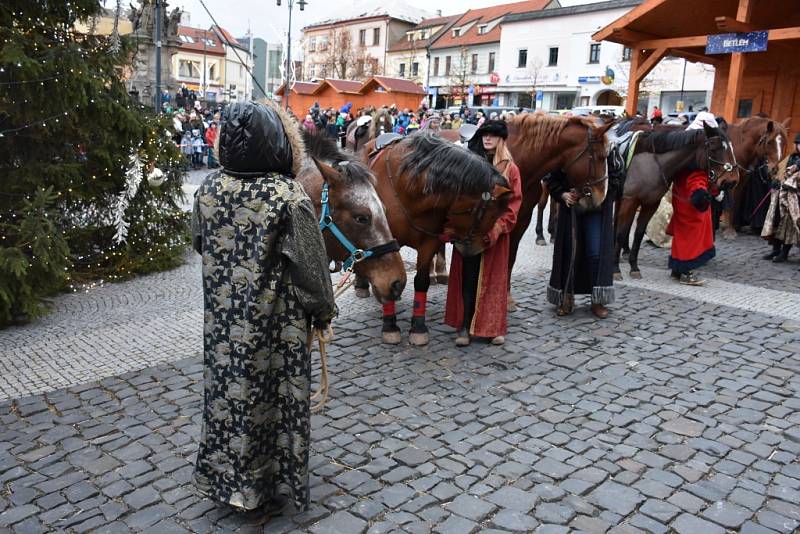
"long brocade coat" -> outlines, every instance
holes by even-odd
[[[291,153],[298,154],[299,148],[276,150],[273,143],[257,144],[266,135],[280,135],[279,143],[287,144],[274,110],[268,114],[259,108],[249,115],[247,105],[231,109],[228,126],[222,129],[222,142],[232,143],[227,158],[221,146],[221,160],[225,170],[209,175],[196,193],[192,227],[194,246],[202,256],[204,303],[204,406],[202,431],[195,472],[195,484],[202,494],[241,509],[255,509],[279,494],[290,498],[298,509],[309,505],[308,475],[311,367],[307,336],[311,321],[326,322],[334,316],[335,307],[324,247],[313,206],[300,184],[281,172],[233,171],[235,144],[245,138],[249,144],[237,156],[264,162],[268,154],[286,159],[291,168]]]

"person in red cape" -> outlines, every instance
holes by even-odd
[[[467,346],[473,337],[489,338],[494,345],[504,344],[507,329],[508,277],[508,261],[511,232],[515,225],[522,198],[520,173],[504,143],[509,133],[504,120],[487,120],[475,133],[469,143],[470,150],[487,158],[507,180],[512,191],[512,197],[505,212],[500,216],[487,237],[487,246],[482,254],[471,257],[463,257],[457,250],[453,250],[448,287],[445,323],[457,329],[456,346]]]
[[[710,208],[712,198],[722,201],[724,193],[709,186],[708,174],[703,170],[695,169],[683,171],[675,177],[672,190],[673,215],[667,228],[667,234],[674,236],[669,261],[672,277],[687,285],[701,285],[705,282],[693,272],[715,257],[712,215]],[[704,123],[716,128],[718,124],[710,112],[700,112],[688,129],[702,129]]]

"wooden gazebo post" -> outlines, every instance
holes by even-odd
[[[630,116],[635,116],[638,107],[639,89],[641,82],[669,52],[669,48],[658,48],[649,50],[645,50],[640,48],[634,48],[631,53],[630,68],[627,99],[626,100],[626,113]]]
[[[728,74],[726,93],[724,101],[723,116],[730,124],[737,118],[738,112],[738,104],[741,92],[741,82],[743,77],[745,62],[745,54],[739,52],[731,53],[730,66]],[[739,0],[736,19],[735,21],[731,21],[726,17],[718,17],[716,20],[718,26],[725,25],[727,29],[734,31],[749,31],[752,29],[749,24],[752,10],[753,0]]]

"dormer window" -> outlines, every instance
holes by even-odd
[[[486,34],[487,32],[488,25],[484,24],[478,26],[478,34],[481,35]]]
[[[452,36],[455,37],[459,37],[461,34],[461,28],[456,28],[452,30]]]

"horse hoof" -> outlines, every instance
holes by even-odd
[[[429,333],[415,333],[411,332],[409,336],[409,341],[411,345],[418,346],[426,346],[429,342]]]
[[[642,275],[640,271],[631,271],[630,273],[630,277],[633,279],[642,279]]]
[[[386,331],[382,333],[382,342],[386,344],[396,345],[400,344],[402,340],[401,337],[401,333],[398,331]]]
[[[615,272],[614,274],[613,272],[613,277],[614,281],[622,281],[623,279],[623,277],[620,272]]]
[[[435,278],[436,282],[440,285],[448,285],[449,281],[449,274],[439,274],[435,276]]]
[[[370,297],[370,292],[369,288],[356,288],[355,290],[355,294],[357,298],[366,298]]]
[[[736,239],[738,234],[737,233],[735,229],[731,227],[728,228],[724,230],[723,229],[722,235],[724,239],[731,240]]]
[[[547,245],[547,241],[542,237],[537,237],[535,244],[541,246],[545,246]]]

